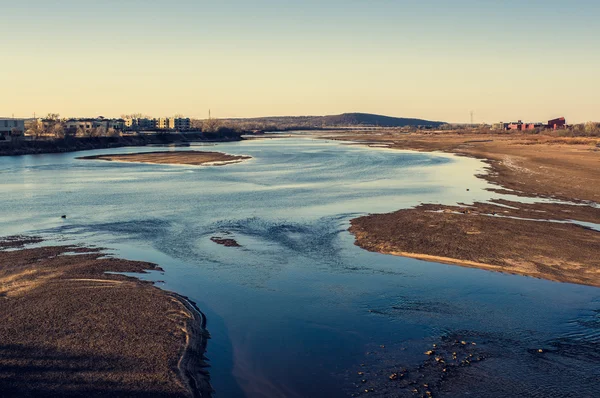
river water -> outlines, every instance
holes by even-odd
[[[347,232],[351,218],[372,212],[387,212],[426,203],[468,203],[502,196],[486,191],[488,183],[473,176],[485,167],[480,161],[451,155],[377,149],[341,143],[298,137],[286,139],[257,140],[184,148],[253,156],[251,161],[220,167],[199,167],[116,163],[75,159],[83,153],[56,154],[0,158],[0,235],[40,234],[52,240],[107,247],[115,256],[158,263],[166,272],[145,274],[144,279],[159,281],[159,286],[190,297],[206,315],[211,336],[207,353],[215,397],[261,396],[335,397],[356,394],[380,396],[413,394],[404,388],[391,393],[387,375],[397,367],[416,368],[426,359],[422,352],[446,339],[471,340],[485,360],[461,370],[440,385],[442,396],[598,396],[600,391],[600,289],[451,266],[367,252],[355,246],[353,237]],[[122,148],[114,150],[86,151],[85,155],[153,151],[157,148]],[[210,241],[213,236],[238,240],[242,248],[225,247]],[[374,388],[366,394],[364,385]]]

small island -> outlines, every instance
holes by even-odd
[[[122,154],[110,154],[80,157],[76,159],[91,160],[99,160],[121,162],[143,163],[156,164],[191,165],[198,166],[202,165],[207,166],[220,166],[234,163],[238,163],[252,158],[250,156],[232,155],[219,152],[199,151],[163,151],[161,152],[153,152]]]

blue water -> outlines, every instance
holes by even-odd
[[[143,278],[160,281],[159,286],[189,296],[207,316],[210,335],[207,354],[215,397],[259,396],[345,396],[362,391],[354,376],[362,363],[375,373],[385,371],[389,363],[411,367],[423,360],[423,351],[444,336],[459,335],[478,343],[490,358],[469,373],[486,380],[463,387],[462,394],[540,396],[595,396],[600,380],[600,289],[552,282],[370,253],[357,247],[347,229],[351,218],[372,212],[388,212],[425,203],[469,203],[507,196],[487,192],[488,183],[473,176],[483,170],[484,164],[477,160],[445,154],[429,154],[369,148],[306,138],[288,138],[191,147],[183,150],[212,150],[254,157],[248,162],[220,167],[199,167],[118,163],[75,159],[84,155],[153,151],[158,148],[126,148],[75,153],[0,158],[0,235],[41,234],[53,240],[99,245],[122,257],[158,263],[166,272],[149,274]],[[235,238],[243,247],[229,248],[212,243],[211,237]],[[542,358],[530,353],[540,347],[550,352]]]

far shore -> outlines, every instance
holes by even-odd
[[[76,159],[91,160],[98,160],[118,162],[158,164],[185,165],[200,166],[221,166],[233,163],[237,163],[252,158],[249,156],[231,155],[219,152],[199,151],[165,151],[163,152],[151,152],[127,154],[110,154],[80,157]]]
[[[210,133],[187,132],[178,134],[172,133],[153,133],[133,135],[92,137],[72,137],[45,139],[24,140],[13,142],[0,142],[0,156],[12,156],[74,152],[90,150],[129,147],[152,146],[179,146],[197,142],[201,143],[242,141],[241,133],[230,133],[226,134]]]
[[[352,220],[350,230],[355,236],[357,245],[371,251],[435,262],[528,276],[555,281],[600,286],[600,232],[596,229],[588,228],[585,223],[600,224],[600,137],[559,137],[546,135],[491,133],[393,133],[354,132],[323,136],[324,138],[351,141],[366,145],[396,149],[424,151],[442,151],[481,159],[489,165],[487,172],[478,176],[496,185],[494,191],[530,198],[556,199],[566,203],[525,203],[518,201],[498,201],[450,206],[428,204],[387,214],[374,214]]]
[[[210,397],[212,392],[204,354],[209,336],[205,328],[205,317],[191,301],[179,295],[159,289],[151,283],[116,273],[144,273],[148,270],[162,271],[157,265],[108,257],[100,249],[75,246],[43,246],[41,238],[16,236],[0,238],[0,358],[0,391],[6,396],[129,396]]]

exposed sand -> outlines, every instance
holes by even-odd
[[[80,157],[77,159],[94,160],[99,160],[123,162],[158,164],[201,165],[210,166],[220,166],[232,163],[237,163],[252,158],[248,156],[243,156],[233,155],[217,152],[191,151],[165,151],[163,152],[152,152],[128,154],[113,154],[90,156]]]
[[[367,250],[430,261],[523,275],[558,281],[600,286],[600,233],[571,223],[560,223],[541,220],[527,220],[512,218],[523,212],[516,211],[506,214],[499,207],[495,216],[487,212],[486,205],[476,205],[468,208],[449,206],[425,205],[388,214],[366,216],[352,220],[350,231],[356,236],[357,244]]]
[[[154,264],[107,258],[99,250],[69,246],[18,249],[17,240],[0,240],[0,362],[0,396],[140,396],[189,397],[210,396],[211,390],[203,356],[208,336],[203,315],[187,299],[136,279],[104,272],[141,272],[160,269]],[[73,252],[82,254],[65,255]]]
[[[600,208],[592,204],[600,202],[600,138],[565,138],[540,135],[452,133],[410,134],[389,132],[340,134],[331,138],[356,141],[360,143],[399,149],[449,152],[482,159],[489,164],[488,173],[478,176],[498,185],[497,191],[532,197],[554,198],[583,204],[579,206],[570,205],[497,201],[493,203],[477,203],[468,207],[427,205],[383,215],[371,215],[353,220],[350,230],[356,237],[356,244],[368,250],[431,261],[517,274],[558,281],[600,286],[600,232],[568,222],[572,220],[600,224]],[[564,223],[549,222],[545,220],[560,220]]]

